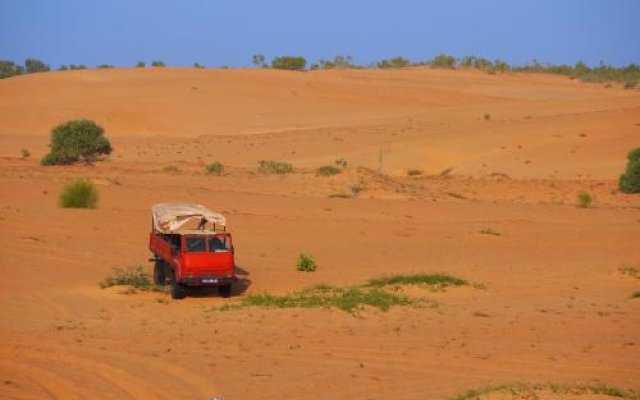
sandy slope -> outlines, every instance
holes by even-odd
[[[304,399],[439,399],[473,387],[506,382],[599,382],[640,390],[640,301],[628,298],[640,285],[640,280],[619,273],[620,266],[640,266],[640,198],[615,192],[626,151],[640,144],[640,92],[536,75],[491,75],[475,72],[431,70],[286,72],[262,70],[152,69],[81,71],[24,76],[0,81],[0,211],[1,244],[0,318],[0,397],[10,399],[147,398]],[[213,296],[193,297],[176,303],[159,294],[122,294],[119,288],[101,290],[96,283],[114,267],[146,263],[150,204],[173,199],[201,202],[225,213],[235,234],[238,264],[247,272],[245,293],[285,293],[315,284],[352,285],[388,273],[444,272],[468,278],[485,286],[425,294],[439,303],[439,308],[396,308],[386,313],[366,309],[358,318],[336,310],[270,310],[253,308],[223,312],[210,310],[230,301]],[[106,161],[90,166],[40,168],[37,159],[19,160],[20,148],[28,147],[36,159],[46,151],[50,126],[83,115],[103,124],[117,151]],[[72,177],[89,177],[100,187],[101,201],[98,210],[61,210],[56,203],[58,190]],[[285,177],[254,174],[258,159],[287,159],[299,169]],[[313,168],[341,157],[350,161],[347,172],[331,178],[315,177]],[[299,274],[293,267],[300,251],[314,254],[321,268],[314,274]],[[203,175],[203,165],[213,160],[225,162],[229,173],[221,178]],[[574,207],[578,190],[589,190],[597,199],[591,210]],[[362,182],[366,188],[357,199],[328,198]],[[422,169],[426,176],[406,177],[407,169]],[[503,236],[480,235],[482,228],[498,230]],[[161,172],[166,165],[178,166],[180,173]]]

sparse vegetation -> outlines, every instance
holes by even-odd
[[[63,189],[59,197],[59,205],[63,208],[95,208],[98,200],[98,191],[94,184],[86,180],[79,179],[69,182]]]
[[[26,58],[24,65],[26,73],[33,73],[46,72],[50,71],[50,66],[41,61],[33,58],[28,58],[27,60]]]
[[[423,175],[423,171],[418,169],[409,169],[407,172],[407,176],[419,176]]]
[[[429,274],[419,273],[421,274],[403,275],[396,275],[385,277],[370,279],[365,286],[370,287],[381,287],[395,285],[421,285],[436,286],[441,288],[449,286],[462,286],[470,284],[467,280],[446,274]]]
[[[205,67],[197,62],[195,62],[193,66],[196,69],[204,69]]]
[[[351,195],[344,193],[334,193],[327,196],[330,198],[339,198],[348,199],[353,198],[353,195]]]
[[[484,120],[486,121],[490,121],[491,119],[491,115],[487,113],[486,112],[483,116]]]
[[[307,62],[305,58],[300,56],[280,56],[273,59],[271,63],[271,67],[275,69],[288,70],[293,70],[300,71],[305,69]]]
[[[265,160],[259,160],[258,163],[258,172],[265,174],[285,174],[293,172],[293,166],[289,163],[283,161]]]
[[[330,176],[339,174],[343,171],[340,168],[333,165],[326,165],[319,167],[316,171],[316,175],[323,176]]]
[[[640,146],[630,151],[627,156],[627,164],[625,173],[620,176],[619,181],[619,188],[622,192],[631,194],[634,193],[640,193]]]
[[[391,306],[398,305],[408,305],[412,304],[412,300],[405,296],[397,295],[378,289],[349,288],[345,289],[322,286],[286,295],[273,295],[267,294],[249,295],[241,299],[242,306],[256,306],[282,308],[313,308],[334,307],[350,313],[353,313],[365,306],[374,307],[386,312]]]
[[[339,167],[343,169],[346,169],[348,165],[348,161],[347,160],[343,158],[339,158],[334,161],[334,164]]]
[[[626,266],[619,268],[619,272],[623,274],[624,275],[640,279],[640,273],[637,268],[636,268],[632,266]]]
[[[205,169],[208,175],[215,175],[219,176],[223,174],[225,169],[223,164],[220,162],[216,161],[211,163],[210,163],[205,166]]]
[[[496,394],[500,394],[500,399],[536,399],[540,398],[539,393],[545,391],[553,393],[557,395],[601,395],[630,400],[640,400],[640,393],[631,390],[627,390],[604,384],[538,384],[516,383],[506,383],[508,384],[495,385],[469,390],[455,396],[449,398],[449,400],[479,400],[484,397],[493,398]]]
[[[578,207],[585,208],[586,208],[590,207],[593,201],[592,197],[588,192],[584,191],[580,191],[577,195],[577,203]]]
[[[138,61],[135,67],[138,68],[144,68],[146,67],[146,63],[143,61]]]
[[[108,64],[101,64],[97,66],[96,69],[111,69],[116,68],[112,65]]]
[[[177,166],[173,165],[168,165],[164,167],[163,166],[162,172],[166,173],[175,174],[180,173],[181,171]]]
[[[96,160],[99,156],[111,153],[112,149],[110,142],[104,135],[104,129],[93,121],[85,119],[79,119],[66,122],[54,127],[51,132],[50,152],[43,157],[41,161],[41,165],[58,165],[71,164],[79,160],[83,160],[88,163]]]
[[[304,253],[299,253],[298,260],[296,266],[296,270],[304,272],[314,272],[317,268],[317,264],[312,256]]]
[[[268,66],[266,62],[265,56],[261,54],[254,54],[252,57],[252,61],[255,66],[261,68],[268,68]]]
[[[21,151],[21,157],[24,159],[29,158],[31,154],[30,155],[30,151],[26,148],[22,148]]]
[[[153,60],[151,64],[152,67],[165,67],[166,65],[163,61],[157,60]]]
[[[446,192],[447,195],[454,198],[463,200],[466,199],[467,199],[467,197],[459,193],[455,192]]]
[[[500,236],[503,234],[496,230],[493,230],[495,229],[488,227],[490,228],[484,228],[479,231],[479,233],[487,235]]]
[[[130,286],[137,289],[147,291],[156,289],[153,283],[150,275],[143,266],[138,265],[133,267],[123,268],[113,268],[112,273],[108,276],[104,278],[99,282],[99,285],[102,289],[114,286]]]
[[[376,65],[377,68],[385,69],[392,68],[403,68],[411,65],[410,60],[402,57],[395,57],[390,59],[383,59],[379,61]]]
[[[347,55],[345,56],[341,55],[337,55],[331,60],[326,60],[321,58],[318,63],[313,65],[310,69],[337,69],[358,68],[358,66],[354,64],[352,56]]]

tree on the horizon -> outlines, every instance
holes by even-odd
[[[265,56],[261,54],[254,54],[252,57],[252,61],[254,65],[261,68],[265,68],[267,67],[266,60]]]
[[[25,69],[27,73],[32,73],[45,72],[50,71],[50,66],[41,61],[33,58],[29,58],[25,60]]]

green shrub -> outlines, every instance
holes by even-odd
[[[73,163],[81,159],[88,163],[94,161],[101,155],[106,154],[110,154],[112,150],[110,143],[104,135],[104,129],[93,121],[85,119],[73,120],[61,124],[52,129],[51,134],[50,152],[41,159],[41,165],[69,164]]]
[[[627,156],[628,162],[626,168],[625,173],[620,176],[619,181],[619,187],[622,192],[627,193],[640,193],[640,146],[630,151]]]
[[[30,155],[30,151],[26,148],[22,148],[21,151],[21,155],[23,159],[29,158],[31,154]]]
[[[95,208],[98,200],[98,191],[94,184],[86,180],[79,179],[69,182],[63,189],[59,197],[59,203],[61,208]]]
[[[353,60],[352,56],[347,55],[347,56],[340,55],[336,55],[333,60],[329,60],[321,59],[319,60],[318,64],[313,64],[317,67],[311,69],[338,69],[357,68],[357,65],[353,64]]]
[[[15,62],[8,60],[0,60],[0,79],[8,78],[17,75],[24,73],[24,67],[15,64]]]
[[[309,272],[314,272],[317,268],[315,261],[312,256],[304,253],[300,253],[298,257],[297,266],[296,264],[297,268],[298,271]]]
[[[445,287],[448,286],[461,286],[468,285],[468,281],[464,279],[444,274],[429,274],[419,273],[421,274],[405,275],[397,275],[386,277],[370,279],[366,285],[370,287],[380,287],[392,285],[425,285]]]
[[[582,208],[586,208],[590,206],[592,204],[593,200],[592,196],[587,192],[585,191],[580,191],[577,195],[577,202],[578,206]]]
[[[166,65],[163,61],[157,60],[153,60],[151,64],[152,67],[165,67]]]
[[[452,56],[444,54],[441,54],[434,57],[429,63],[433,67],[439,68],[443,68],[456,69],[456,58]]]
[[[216,161],[206,165],[205,168],[207,174],[214,175],[222,175],[224,172],[224,165],[220,162]]]
[[[204,69],[205,67],[197,62],[195,62],[193,66],[196,69]]]
[[[106,277],[99,282],[99,286],[104,289],[113,286],[128,285],[141,290],[150,290],[154,289],[149,272],[148,274],[143,266],[137,265],[139,266],[130,267],[125,269],[119,268],[113,268],[111,276]]]
[[[265,56],[261,54],[254,54],[252,57],[252,61],[255,66],[258,67],[263,68],[267,68],[268,66],[267,67]]]
[[[307,62],[304,57],[296,56],[283,56],[279,57],[275,57],[271,63],[272,68],[276,69],[289,70],[304,70],[306,66]]]
[[[335,166],[331,165],[320,166],[316,171],[316,175],[323,176],[330,176],[339,174],[343,171],[341,169]]]
[[[116,68],[112,65],[108,64],[101,64],[96,67],[96,69],[111,69]]]
[[[259,160],[258,163],[258,172],[265,174],[285,174],[293,172],[293,166],[289,163],[281,161],[267,160]]]
[[[142,61],[138,61],[136,65],[136,68],[144,68],[146,67],[146,63]]]

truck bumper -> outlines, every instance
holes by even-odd
[[[178,282],[184,285],[191,286],[217,286],[228,285],[233,283],[238,279],[235,277],[184,277]]]

